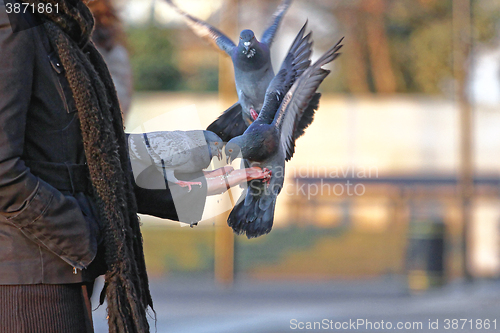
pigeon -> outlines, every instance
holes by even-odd
[[[235,83],[238,97],[238,101],[228,109],[215,121],[206,128],[217,134],[226,142],[232,138],[242,134],[245,130],[258,116],[263,104],[268,85],[275,76],[271,62],[270,49],[279,26],[284,15],[291,4],[291,0],[283,0],[273,15],[271,25],[264,31],[260,42],[255,36],[252,30],[245,29],[240,33],[238,45],[225,35],[214,27],[190,15],[179,8],[170,0],[164,0],[185,18],[187,23],[196,34],[210,42],[230,56],[234,67]]]
[[[278,74],[273,80],[267,90],[263,109],[256,120],[248,128],[243,135],[234,138],[227,143],[225,149],[226,156],[229,162],[240,156],[248,161],[251,166],[258,166],[269,172],[271,176],[264,181],[258,180],[249,181],[248,187],[242,194],[238,202],[231,212],[228,218],[228,224],[236,234],[245,234],[249,239],[269,233],[272,229],[276,200],[284,183],[285,162],[291,159],[294,153],[295,140],[303,134],[307,126],[312,122],[314,114],[308,106],[311,102],[316,103],[320,102],[316,90],[330,71],[321,67],[332,61],[340,55],[342,38],[337,44],[330,49],[309,67],[309,62],[306,70],[302,70],[300,63],[295,59],[297,52],[293,53],[294,45],[287,56]],[[300,32],[298,38],[306,39],[301,37]]]
[[[176,184],[181,187],[187,187],[190,193],[193,185],[202,186],[202,182],[191,182],[178,180],[175,175],[176,172],[186,174],[198,172],[207,168],[210,164],[213,157],[217,156],[220,161],[222,157],[223,142],[215,133],[204,130],[195,130],[191,131],[165,131],[140,134],[130,134],[128,138],[130,155],[134,172],[134,161],[144,162],[149,159],[151,164],[155,165],[163,174],[166,181]]]

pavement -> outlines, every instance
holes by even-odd
[[[487,332],[500,331],[500,280],[479,280],[472,283],[457,281],[440,288],[416,295],[408,293],[404,277],[392,276],[372,280],[338,281],[261,281],[238,279],[231,289],[225,289],[215,284],[211,278],[185,279],[152,279],[151,287],[157,320],[156,324],[151,320],[152,332],[193,333],[278,333],[304,331],[311,332]],[[94,324],[96,333],[106,332],[105,307],[101,306],[94,314]]]

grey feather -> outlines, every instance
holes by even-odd
[[[235,136],[241,135],[244,131],[254,120],[262,108],[267,87],[275,75],[270,58],[270,47],[282,20],[292,0],[283,0],[273,15],[271,25],[264,31],[262,43],[258,41],[251,30],[244,30],[240,33],[239,40],[237,45],[215,27],[185,12],[175,5],[172,0],[164,0],[183,16],[189,26],[196,34],[230,55],[234,68],[235,81],[236,89],[241,110],[237,111],[234,105],[206,128],[229,140]],[[240,112],[240,119],[236,120],[234,116],[235,112]]]
[[[207,127],[207,130],[213,132],[219,136],[224,142],[227,142],[234,137],[241,135],[245,131],[248,126],[244,121],[242,117],[242,109],[241,104],[238,102],[234,104],[218,117],[216,121],[215,121]]]
[[[233,152],[240,154],[254,166],[258,166],[271,170],[272,174],[269,184],[256,180],[249,182],[249,188],[245,191],[237,204],[233,209],[228,219],[228,225],[232,227],[236,234],[245,234],[249,238],[257,237],[271,231],[274,218],[274,211],[277,197],[282,188],[285,174],[285,161],[291,158],[296,139],[303,134],[305,129],[311,122],[319,101],[319,95],[315,92],[323,80],[330,72],[321,67],[332,61],[339,55],[338,51],[341,47],[340,41],[323,55],[319,60],[309,67],[309,60],[311,43],[307,42],[310,36],[303,37],[304,27],[297,36],[284,62],[280,71],[272,81],[266,93],[266,100],[263,110],[255,122],[246,130],[244,134],[231,140],[226,146],[226,154]],[[307,69],[303,66],[296,66],[301,63],[306,64]]]
[[[275,35],[278,29],[282,19],[284,15],[290,6],[292,1],[290,0],[284,0],[278,7],[273,16],[271,21],[272,23],[265,31],[262,36],[261,39],[264,44],[271,46]]]
[[[263,108],[255,122],[250,125],[244,134],[230,140],[226,146],[226,154],[231,160],[240,155],[254,166],[269,169],[272,173],[268,184],[258,180],[251,181],[247,190],[243,192],[237,204],[233,209],[228,219],[228,225],[232,227],[236,234],[245,234],[249,238],[257,237],[271,231],[274,218],[274,211],[277,197],[282,188],[285,175],[285,161],[291,157],[290,151],[291,144],[289,135],[293,141],[304,133],[305,128],[311,123],[320,98],[316,90],[328,72],[320,67],[338,57],[337,51],[341,48],[340,42],[321,57],[314,65],[310,66],[310,59],[312,44],[310,40],[311,34],[304,36],[307,21],[294,41],[278,73],[271,82],[267,90]]]
[[[287,93],[275,117],[274,121],[281,135],[280,141],[287,156],[288,161],[293,155],[298,126],[311,100],[315,95],[317,89],[322,82],[331,71],[322,68],[322,66],[336,59],[340,54],[338,52],[342,46],[341,44],[342,38],[337,44],[330,49],[302,74]]]
[[[231,55],[231,53],[236,46],[232,40],[217,29],[211,25],[199,19],[194,17],[182,10],[171,0],[164,0],[181,15],[184,17],[188,25],[195,34],[207,41],[211,44],[215,46],[229,55]]]
[[[175,172],[184,173],[194,173],[207,168],[210,164],[213,156],[221,156],[221,150],[223,146],[222,140],[215,134],[209,131],[197,130],[192,131],[165,131],[140,134],[133,134],[129,135],[129,149],[131,156],[131,160],[148,160],[160,170],[164,173],[168,181],[175,183],[179,181],[175,176]],[[142,156],[141,151],[147,151],[148,156]],[[145,145],[146,149],[142,149]]]

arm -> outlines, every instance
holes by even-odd
[[[156,165],[151,157],[143,139],[142,135],[127,134],[127,139],[132,172],[133,172],[132,178],[134,182],[134,190],[139,213],[189,223],[196,222],[200,220],[203,213],[207,192],[207,183],[201,171],[195,174],[183,175],[176,175],[180,180],[197,181],[201,183],[202,187],[194,186],[190,192],[187,187],[182,188],[166,181],[161,171]]]
[[[233,167],[225,167],[209,172],[205,172],[204,175],[198,175],[197,180],[201,180],[203,184],[201,188],[195,186],[190,192],[185,188],[182,189],[178,188],[171,189],[166,186],[163,176],[154,165],[143,170],[137,177],[134,177],[134,189],[139,212],[140,213],[187,223],[198,222],[201,218],[204,208],[206,196],[219,194],[228,190],[229,188],[254,179],[264,179],[269,176],[268,172],[262,170],[261,168],[255,167],[233,171]]]
[[[261,179],[269,176],[259,168],[251,168],[234,171],[232,167],[224,167],[216,170],[199,172],[187,175],[175,174],[181,180],[201,182],[201,187],[193,186],[191,191],[186,188],[181,188],[172,183],[166,182],[163,174],[151,158],[141,135],[139,140],[137,135],[127,133],[131,166],[133,173],[134,189],[139,213],[190,223],[199,221],[203,213],[206,196],[223,193],[231,187],[253,179]]]
[[[150,165],[143,170],[140,174],[134,176],[134,190],[139,213],[188,223],[197,222],[201,219],[205,204],[207,193],[207,182],[202,172],[195,174],[189,175],[189,179],[184,178],[181,180],[198,181],[202,183],[202,187],[194,186],[190,192],[187,188],[182,188],[173,184],[166,182],[162,174],[155,165]]]
[[[25,130],[32,86],[36,50],[32,28],[13,33],[4,5],[0,5],[0,223],[6,223],[16,227],[29,239],[55,253],[72,266],[80,269],[86,267],[94,258],[97,245],[90,245],[91,240],[89,227],[74,197],[66,197],[60,192],[31,173],[21,158],[24,148]]]

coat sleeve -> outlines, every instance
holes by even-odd
[[[191,192],[186,188],[182,188],[172,183],[166,182],[162,173],[149,156],[147,149],[139,140],[134,140],[134,144],[133,149],[129,150],[133,174],[134,188],[139,213],[173,220],[188,223],[197,222],[201,220],[205,205],[207,193],[207,183],[202,171],[186,174],[176,174],[179,180],[197,182],[201,183],[201,187],[193,186]]]
[[[22,159],[24,146],[26,122],[31,99],[35,68],[35,57],[37,52],[35,48],[33,28],[13,32],[4,4],[0,1],[0,224],[5,223],[15,226],[29,239],[53,252],[74,267],[81,269],[89,265],[95,256],[97,247],[92,240],[89,224],[82,212],[75,198],[63,194],[31,173]]]

